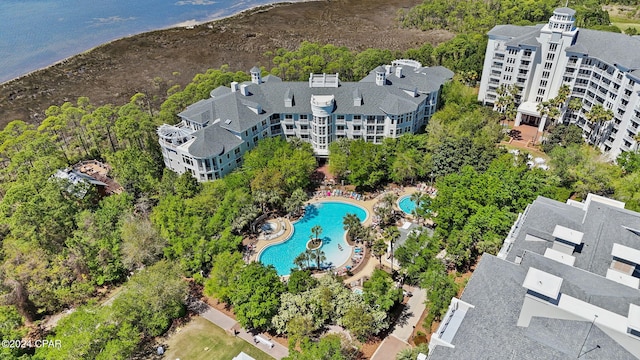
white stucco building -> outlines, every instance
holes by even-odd
[[[197,102],[179,114],[181,121],[176,125],[162,125],[158,130],[159,139],[166,167],[180,174],[189,172],[200,181],[215,180],[230,172],[242,163],[243,154],[254,147],[260,139],[278,136],[301,139],[311,144],[317,157],[327,157],[329,143],[340,138],[363,139],[368,142],[379,143],[386,137],[396,137],[406,133],[415,133],[425,125],[436,110],[442,85],[454,76],[451,71],[443,67],[423,67],[419,62],[411,60],[397,60],[391,65],[377,67],[359,82],[340,82],[338,74],[310,74],[309,82],[285,82],[275,76],[269,75],[263,78],[259,69],[255,67],[250,70],[252,80],[240,84],[235,82],[229,87],[219,87],[211,91],[211,98]]]
[[[488,33],[489,37],[478,98],[483,104],[494,105],[498,98],[497,89],[502,85],[514,84],[521,89],[516,99],[519,107],[515,125],[525,124],[537,126],[540,133],[549,125],[537,110],[537,104],[556,97],[561,86],[565,84],[571,88],[569,99],[578,97],[582,102],[582,109],[576,112],[569,111],[565,106],[562,110],[558,122],[575,124],[583,129],[585,137],[600,147],[611,158],[615,158],[620,152],[635,149],[634,137],[640,124],[640,38],[623,34],[576,28],[575,23],[575,10],[568,8],[557,8],[547,24],[531,26],[498,25]],[[614,119],[600,126],[591,126],[584,116],[596,103],[613,112]]]

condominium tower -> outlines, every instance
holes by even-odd
[[[572,112],[565,104],[561,109],[558,122],[574,124],[582,128],[585,139],[601,148],[610,158],[614,158],[622,151],[635,150],[637,145],[634,139],[640,125],[640,38],[623,34],[576,28],[575,23],[575,10],[566,7],[556,9],[547,24],[531,26],[499,25],[490,30],[478,99],[485,104],[495,105],[499,97],[498,90],[502,85],[509,86],[515,84],[519,90],[516,99],[518,109],[515,125],[523,124],[537,126],[540,133],[551,124],[538,110],[538,104],[556,97],[561,86],[566,85],[570,88],[569,99],[578,98],[582,103],[581,109]],[[614,115],[613,120],[600,124],[591,124],[585,115],[597,104],[612,111]]]
[[[419,62],[411,60],[395,60],[392,65],[380,66],[359,82],[340,82],[338,74],[310,74],[309,82],[286,82],[275,76],[269,75],[262,78],[260,68],[251,68],[251,80],[240,84],[236,82],[231,83],[230,88],[222,86],[211,91],[211,97],[193,104],[178,115],[181,121],[176,125],[163,125],[158,129],[159,141],[166,167],[180,174],[189,172],[199,181],[206,181],[220,178],[240,165],[245,152],[255,147],[259,140],[271,137],[298,138],[311,144],[316,155],[320,157],[328,157],[328,145],[339,138],[358,139],[378,144],[386,137],[397,137],[405,133],[415,133],[425,125],[436,110],[442,85],[454,75],[451,71],[443,67],[423,67]]]

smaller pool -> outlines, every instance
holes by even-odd
[[[416,209],[417,205],[415,202],[410,199],[411,195],[406,195],[399,199],[398,204],[399,208],[404,212],[411,215],[415,209]]]

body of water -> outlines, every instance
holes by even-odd
[[[256,6],[277,2],[272,0],[247,0],[241,1],[221,0],[19,0],[0,0],[0,83],[5,82],[105,43],[116,39],[149,31],[177,26],[185,26],[231,15]]]
[[[288,275],[291,269],[296,267],[293,261],[300,253],[305,251],[311,235],[311,228],[319,224],[323,230],[320,236],[322,240],[322,250],[326,255],[325,265],[340,266],[348,260],[351,254],[351,247],[345,241],[345,231],[343,227],[343,218],[348,213],[356,214],[361,221],[365,220],[367,216],[366,210],[358,206],[341,202],[322,202],[307,206],[305,214],[301,219],[294,223],[294,232],[289,239],[282,243],[272,245],[264,249],[259,256],[259,261],[267,265],[274,265],[279,275]],[[315,267],[315,260],[311,262]]]

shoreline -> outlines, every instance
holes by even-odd
[[[226,20],[252,11],[267,11],[274,7],[291,4],[307,2],[318,2],[323,0],[289,0],[285,1],[277,1],[266,4],[253,6],[238,12],[222,16],[214,16],[202,21],[198,21],[194,19],[182,21],[182,22],[151,30],[147,30],[111,39],[82,51],[73,54],[42,67],[27,72],[23,74],[0,83],[0,87],[14,81],[18,81],[33,74],[64,63],[76,57],[93,51],[100,48],[111,44],[117,41],[128,39],[138,36],[147,34],[159,31],[163,31],[182,28],[190,30],[197,26],[208,25],[220,21]],[[261,8],[266,8],[262,10]]]
[[[193,80],[195,75],[226,66],[229,71],[246,71],[254,66],[263,66],[270,70],[273,66],[273,56],[268,54],[279,49],[294,50],[304,41],[343,47],[355,52],[371,48],[385,49],[400,52],[428,43],[434,46],[453,38],[454,34],[444,30],[424,31],[399,27],[396,18],[399,10],[406,11],[423,0],[302,0],[271,3],[253,7],[228,16],[205,22],[188,29],[182,26],[155,30],[114,40],[0,84],[0,129],[11,121],[20,120],[30,124],[38,124],[44,120],[46,110],[52,105],[60,106],[65,102],[74,102],[81,96],[88,97],[94,106],[109,104],[119,106],[127,103],[134,94],[143,92],[151,101],[151,106],[156,110],[167,97],[167,90],[176,86],[182,89]]]

